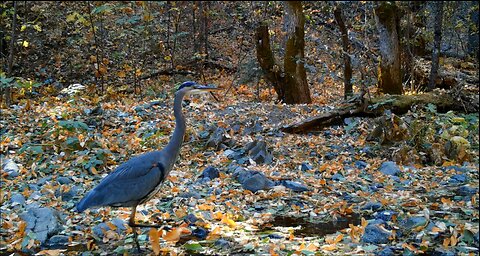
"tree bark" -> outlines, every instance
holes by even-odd
[[[13,1],[14,7],[12,22],[12,30],[9,48],[9,54],[7,68],[7,77],[12,77],[13,75],[13,64],[14,54],[16,35],[16,27],[17,5],[17,1]],[[9,107],[11,103],[12,99],[11,90],[10,86],[7,86],[4,91],[5,95],[5,102],[7,107]]]
[[[389,94],[403,94],[401,68],[401,63],[399,39],[398,35],[399,27],[399,18],[398,14],[399,10],[395,3],[391,2],[378,2],[375,11],[375,18],[379,36],[379,40],[381,60],[380,62],[378,76],[378,87],[381,92]]]
[[[304,67],[304,63],[305,59],[304,54],[304,48],[305,44],[304,39],[304,30],[305,18],[303,13],[303,9],[301,1],[286,1],[285,3],[286,47],[286,51],[284,59],[285,79],[286,79],[285,86],[285,103],[291,104],[302,103],[311,103],[310,93],[306,77],[306,71]]]
[[[348,31],[344,22],[342,9],[340,5],[337,5],[334,10],[334,16],[337,23],[339,27],[341,33],[342,45],[343,49],[344,67],[344,99],[346,99],[353,94],[353,90],[351,82],[352,76],[352,71],[350,55],[349,56],[350,48],[350,43],[348,37]]]
[[[283,69],[275,63],[275,59],[270,46],[270,39],[268,31],[268,25],[262,24],[257,27],[255,36],[256,42],[257,59],[265,75],[266,80],[273,85],[279,100],[285,103],[290,104],[311,103],[311,99],[306,76],[306,72],[304,66],[304,26],[305,20],[301,3],[297,1],[295,2],[286,2],[285,7],[286,11],[285,15],[286,43],[285,55],[283,61]]]
[[[443,8],[443,1],[435,2],[434,17],[435,22],[434,27],[434,45],[432,51],[432,61],[428,87],[428,91],[432,91],[435,87],[439,66],[439,62],[442,32]]]

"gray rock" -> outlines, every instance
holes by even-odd
[[[25,198],[22,194],[18,193],[14,193],[14,195],[13,193],[10,199],[11,204],[12,202],[12,205],[24,205],[25,203]]]
[[[62,185],[65,184],[69,184],[73,181],[68,177],[64,177],[62,176],[57,178],[57,182]]]
[[[228,149],[224,151],[223,155],[227,157],[228,157],[236,152],[230,149]]]
[[[386,175],[395,176],[400,173],[400,169],[395,162],[389,161],[382,163],[382,165],[380,167],[379,171]]]
[[[305,162],[301,164],[301,171],[305,171],[312,170],[313,166],[308,163]]]
[[[409,218],[405,221],[405,222],[403,226],[406,230],[410,230],[418,227],[422,227],[427,225],[428,219],[422,216],[414,216]]]
[[[357,161],[356,160],[354,164],[356,168],[360,169],[364,169],[369,165],[365,162],[360,160]]]
[[[375,211],[381,208],[382,206],[382,204],[378,202],[369,202],[362,207],[360,208],[363,210],[370,210]]]
[[[248,154],[252,160],[253,160],[258,164],[268,164],[272,163],[273,159],[273,155],[268,151],[266,143],[263,141],[255,141],[246,145],[245,151],[249,153]]]
[[[391,221],[394,215],[398,214],[397,213],[393,211],[385,210],[387,211],[383,211],[374,213],[374,217],[377,219],[380,219],[386,221]]]
[[[385,248],[376,254],[376,256],[391,256],[395,255],[394,251],[390,248],[392,247],[387,247]]]
[[[200,178],[210,178],[208,179],[212,180],[219,177],[219,170],[216,168],[212,166],[210,166],[205,169],[204,169],[202,173],[199,177]]]
[[[67,246],[69,243],[69,237],[64,235],[54,235],[47,240],[44,245],[45,246],[50,249],[58,249],[67,247]]]
[[[295,192],[300,192],[309,191],[310,189],[305,185],[298,182],[291,181],[287,180],[282,180],[280,183],[280,185],[282,185],[294,191]]]
[[[456,193],[459,195],[466,196],[470,196],[476,194],[478,189],[476,188],[471,187],[467,185],[466,185],[459,187],[456,191]]]
[[[238,169],[233,175],[233,177],[237,179],[240,183],[244,189],[251,190],[249,191],[255,192],[259,190],[264,190],[270,188],[274,185],[274,182],[273,182],[267,178],[264,174],[257,171],[251,171],[244,169]]]
[[[330,178],[333,180],[341,181],[345,180],[345,179],[342,174],[338,173],[336,173]]]
[[[214,242],[215,247],[222,249],[227,249],[231,247],[230,242],[222,238],[221,238]]]
[[[371,222],[367,225],[367,226],[361,240],[365,243],[380,244],[384,244],[389,243],[389,238],[391,234],[383,228],[379,226],[385,223],[383,220],[375,220]]]
[[[126,222],[124,220],[117,218],[115,218],[111,220],[111,223],[115,225],[116,226],[118,230],[126,230],[126,226],[125,228]]]
[[[55,191],[55,196],[57,197],[61,197],[63,202],[71,201],[76,195],[77,197],[78,192],[82,190],[81,189],[79,186],[74,185],[67,191],[62,191],[60,188]]]
[[[11,172],[15,172],[17,173],[19,172],[19,168],[17,164],[11,159],[6,159],[1,162],[3,162],[2,167],[3,171],[10,174]]]
[[[449,183],[452,184],[464,183],[467,182],[467,178],[468,179],[466,175],[464,174],[457,174],[455,175],[454,175],[450,178]]]
[[[49,176],[42,178],[38,180],[37,181],[37,185],[39,186],[43,186],[46,182],[51,180],[51,177]]]
[[[257,133],[262,131],[263,129],[262,125],[258,122],[256,122],[252,127],[248,127],[244,129],[243,135],[249,135],[253,133]]]
[[[334,152],[327,152],[324,156],[325,159],[328,160],[332,160],[336,158],[338,154]]]
[[[39,240],[42,244],[50,237],[60,232],[63,228],[61,223],[61,219],[59,215],[55,210],[48,208],[33,208],[31,207],[25,212],[20,215],[21,218],[27,222],[26,231],[34,232],[37,240]]]
[[[225,133],[225,129],[220,127],[218,127],[210,137],[206,143],[206,147],[209,148],[214,148],[215,150],[219,150],[221,147],[222,143],[226,140]]]

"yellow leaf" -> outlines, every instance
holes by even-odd
[[[166,61],[170,61],[171,60],[171,56],[166,56],[164,58]]]
[[[118,71],[117,74],[117,76],[121,78],[125,78],[126,76],[125,72],[123,71]]]
[[[202,205],[198,205],[198,209],[205,211],[209,210],[213,210],[214,207],[212,205],[206,204],[200,204]]]
[[[40,26],[41,25],[35,24],[33,27],[36,31],[41,32],[42,30]]]
[[[221,222],[227,224],[229,227],[234,228],[235,228],[237,224],[231,219],[226,215],[223,215]]]
[[[67,15],[66,20],[68,22],[70,22],[75,21],[76,15],[77,17],[77,13],[75,11],[74,13]]]
[[[155,254],[155,255],[159,255],[160,251],[160,247],[159,238],[158,232],[156,228],[151,228],[149,232],[149,240],[151,241],[152,249]]]
[[[24,40],[22,43],[22,46],[26,48],[29,46],[29,42]]]
[[[22,25],[21,28],[21,32],[22,32],[28,27],[26,25]]]

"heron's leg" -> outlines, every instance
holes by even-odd
[[[136,205],[132,207],[132,211],[129,220],[129,225],[132,229],[133,230],[134,238],[137,248],[138,252],[141,252],[140,246],[138,241],[138,237],[137,230],[135,225],[135,221],[136,207],[137,207]]]
[[[135,222],[136,206],[134,206],[132,210],[132,215],[131,213],[128,225],[133,228],[134,227],[150,227],[159,228],[163,227],[162,225],[152,224],[143,224],[137,223]]]

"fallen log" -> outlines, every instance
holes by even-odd
[[[313,131],[317,131],[329,126],[342,124],[343,120],[348,117],[377,117],[382,115],[386,109],[397,115],[401,115],[406,113],[415,106],[420,105],[432,104],[436,105],[438,112],[443,112],[454,111],[466,113],[478,113],[479,109],[479,98],[478,93],[472,93],[461,91],[458,93],[451,91],[448,92],[440,90],[427,93],[415,95],[386,95],[374,98],[368,102],[360,103],[353,103],[320,115],[298,122],[285,126],[281,130],[288,133],[305,133]]]

